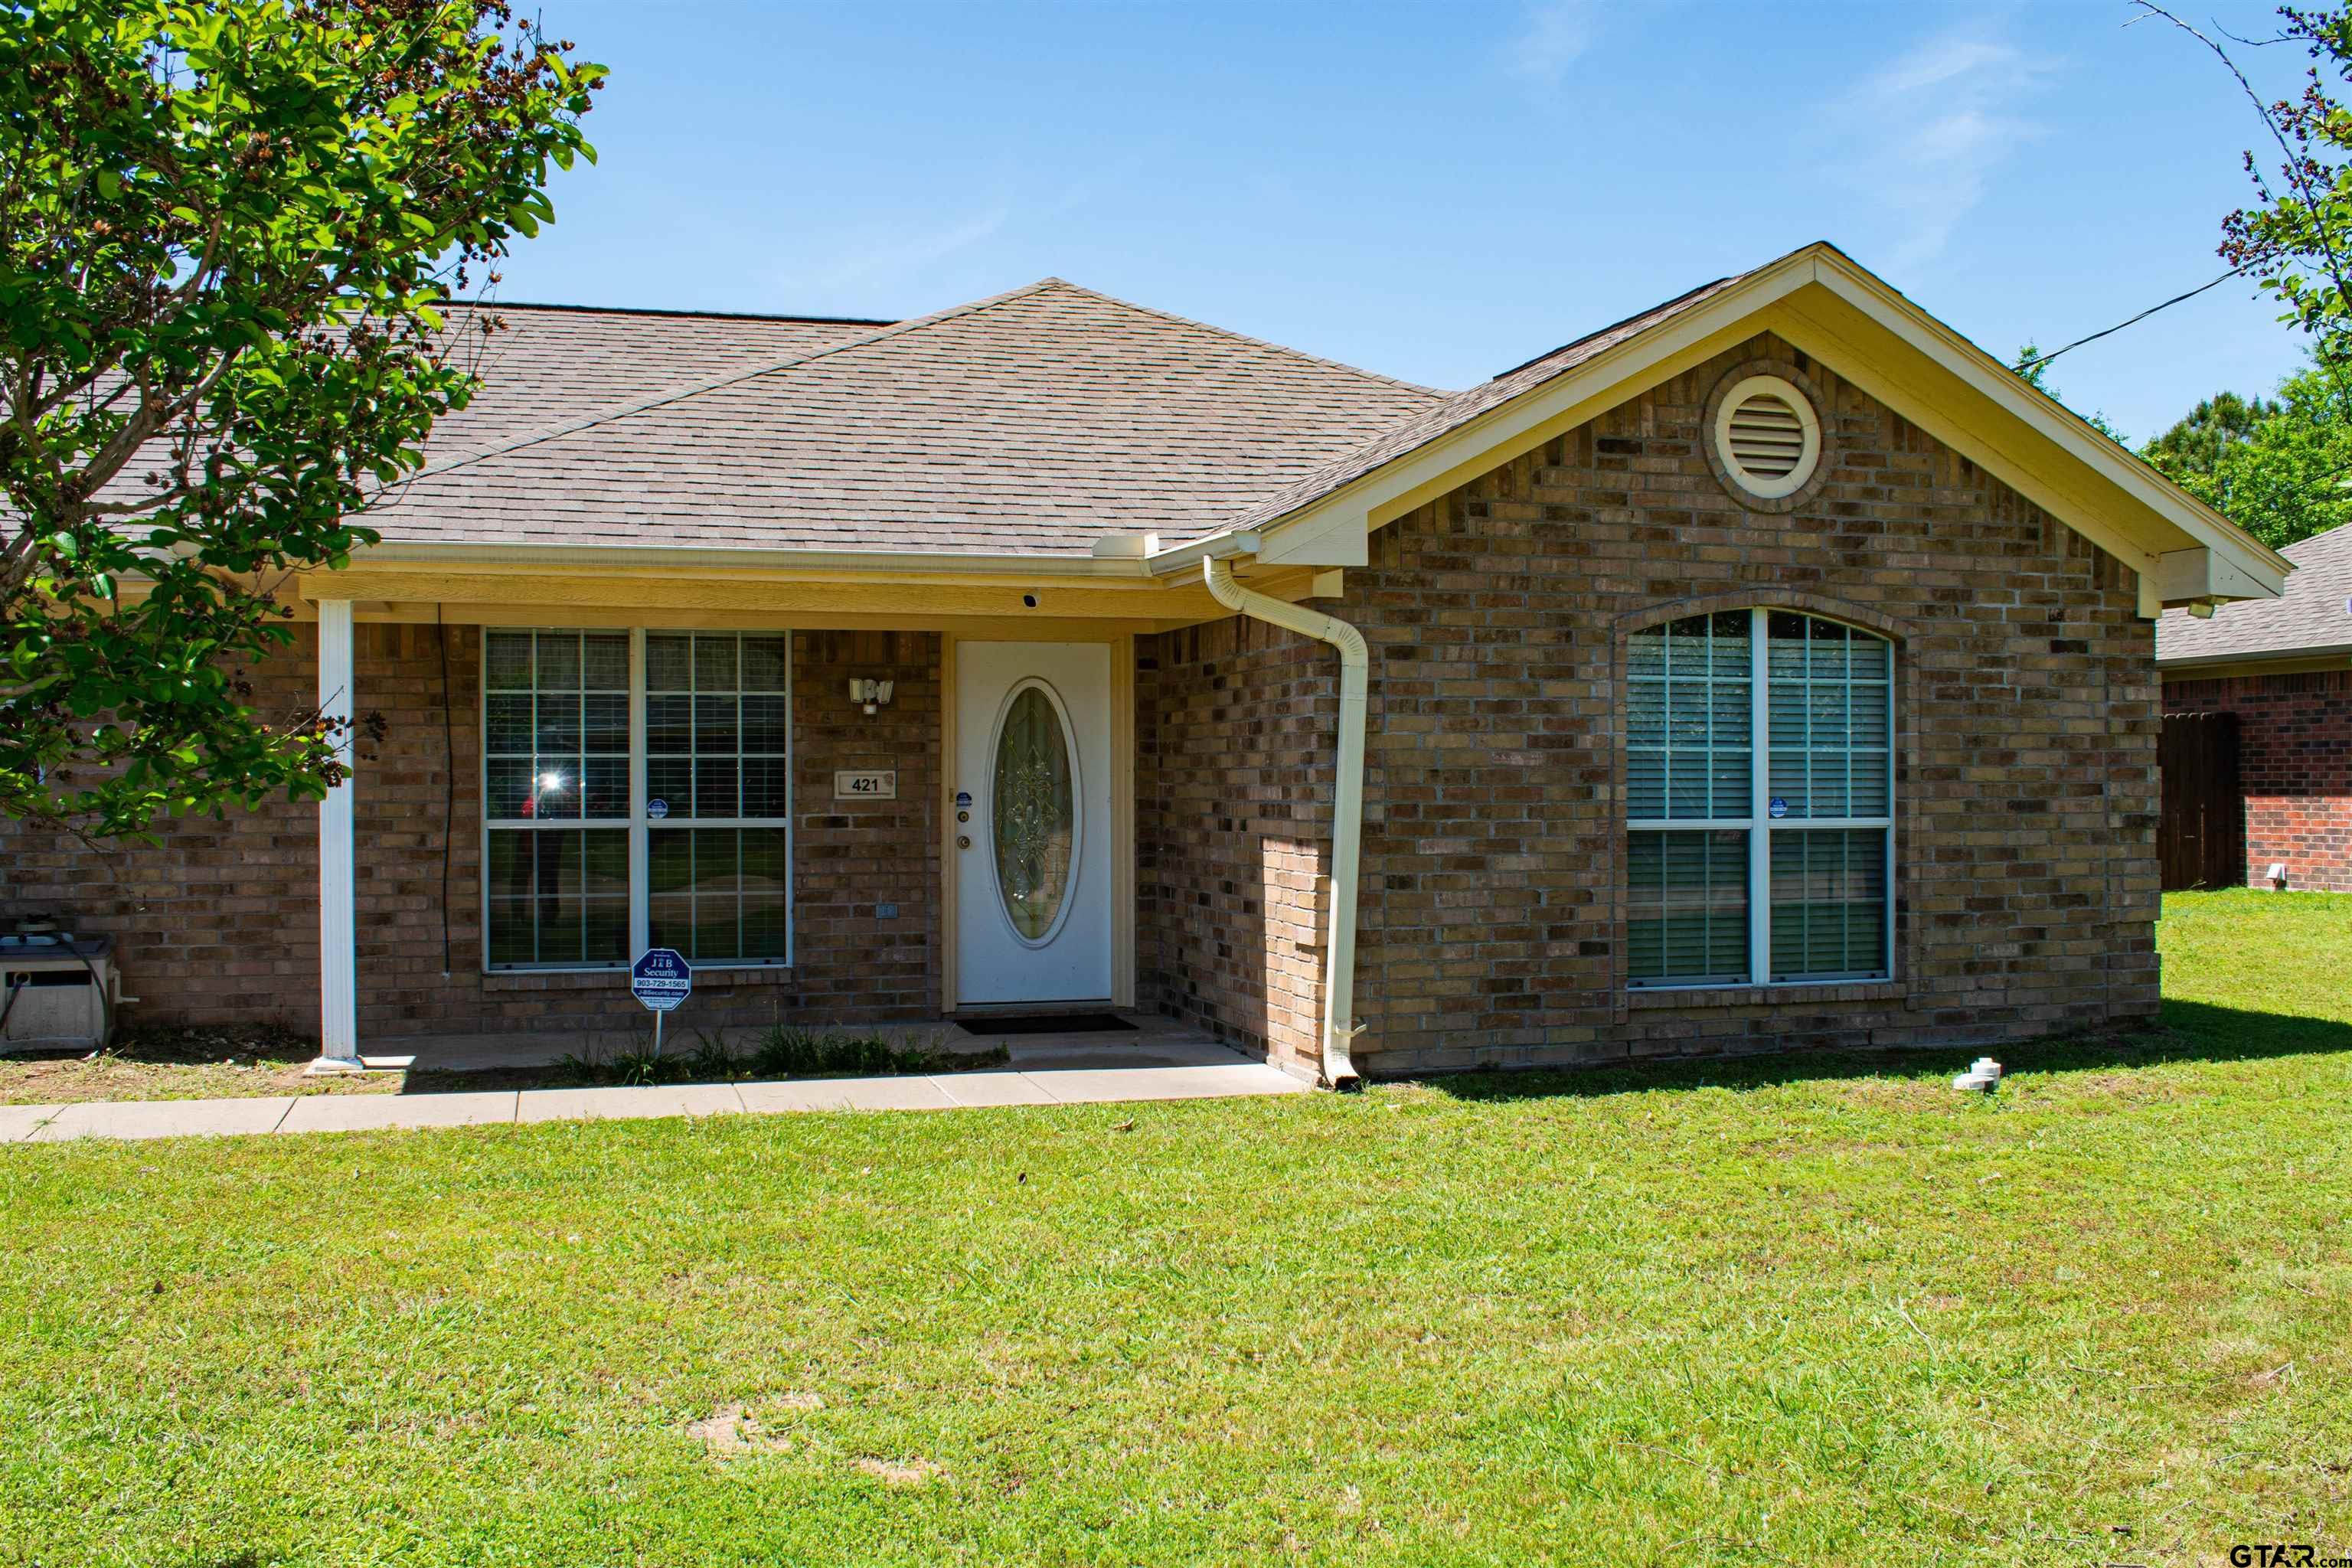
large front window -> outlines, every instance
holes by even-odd
[[[621,967],[646,946],[672,946],[698,964],[773,964],[790,962],[790,667],[788,637],[775,634],[493,629],[486,635],[483,705],[487,961],[491,969]]]
[[[1643,630],[1631,639],[1627,680],[1628,977],[1635,987],[1867,981],[1891,975],[1893,646],[1885,639],[1837,622],[1793,612],[1743,609],[1686,618]]]

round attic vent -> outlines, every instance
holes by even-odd
[[[1821,458],[1821,426],[1811,399],[1793,384],[1777,375],[1753,375],[1738,383],[1721,398],[1713,433],[1717,452],[1729,478],[1756,497],[1773,500],[1795,494],[1812,478]]]

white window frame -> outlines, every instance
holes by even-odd
[[[1894,974],[1896,766],[1898,647],[1882,634],[1826,616],[1790,606],[1749,606],[1750,669],[1749,815],[1737,816],[1627,818],[1624,830],[1628,843],[1634,833],[1739,831],[1747,834],[1748,971],[1746,979],[1684,984],[1640,984],[1627,975],[1628,989],[1642,994],[1764,988],[1801,990],[1840,985],[1885,984]],[[1884,816],[1774,819],[1769,814],[1770,744],[1768,624],[1774,611],[1839,623],[1888,645],[1887,811]],[[1777,981],[1770,978],[1770,843],[1772,834],[1843,830],[1883,830],[1885,915],[1882,924],[1882,963],[1874,974]],[[1629,711],[1630,703],[1620,700],[1620,715]]]
[[[503,633],[595,633],[617,629],[593,626],[484,626],[481,631],[478,674],[478,764],[480,971],[485,974],[624,973],[650,943],[650,820],[646,815],[646,637],[648,630],[688,635],[780,637],[785,644],[785,808],[782,817],[664,818],[680,828],[782,828],[786,838],[783,889],[785,948],[782,959],[691,963],[696,973],[773,971],[793,967],[796,943],[795,897],[796,853],[793,686],[796,678],[791,632],[776,628],[630,627],[629,636],[628,753],[629,815],[625,818],[584,817],[530,822],[494,817],[489,811],[488,726],[488,653],[491,636]],[[488,842],[492,832],[562,831],[593,828],[628,830],[629,958],[616,963],[493,965],[489,959],[490,887]]]

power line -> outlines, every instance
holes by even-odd
[[[2249,263],[2233,268],[2207,282],[2141,311],[2128,319],[2047,353],[2024,359],[2011,368],[2020,373],[2042,365],[2073,350],[2120,331],[2164,310],[2185,301],[2251,269],[2252,264]]]

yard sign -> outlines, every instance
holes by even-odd
[[[691,989],[691,968],[679,952],[667,948],[650,948],[632,964],[632,994],[656,1016],[654,1054],[657,1058],[661,1053],[664,1016],[688,999]]]

